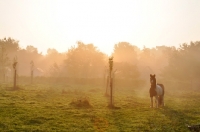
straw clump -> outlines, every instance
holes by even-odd
[[[75,107],[82,108],[91,108],[92,106],[90,103],[89,99],[86,97],[82,98],[79,98],[72,100],[73,101],[69,104]]]

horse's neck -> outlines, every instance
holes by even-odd
[[[153,84],[152,83],[151,88],[155,89],[156,87],[157,86]]]
[[[154,88],[155,90],[156,86],[156,80],[153,80],[155,81],[151,84],[151,88]]]

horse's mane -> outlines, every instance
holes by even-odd
[[[151,76],[151,78],[153,81],[153,83],[151,83],[151,88],[154,89],[156,88],[156,80],[155,75],[153,76]]]

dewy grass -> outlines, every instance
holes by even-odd
[[[174,94],[166,93],[165,98],[166,107],[162,108],[150,108],[150,101],[148,93],[148,88],[142,92],[138,89],[129,88],[117,89],[114,93],[114,105],[121,108],[119,109],[110,109],[107,107],[109,102],[109,97],[104,97],[105,89],[102,87],[84,86],[72,85],[69,87],[65,87],[62,85],[53,85],[55,86],[41,84],[37,85],[21,85],[19,90],[11,91],[6,89],[7,85],[0,86],[0,131],[30,131],[49,132],[53,131],[86,132],[95,131],[100,132],[109,131],[107,132],[136,131],[189,131],[187,125],[200,123],[200,106],[199,102],[200,98],[200,91],[196,92],[189,92],[185,91],[181,94],[174,96]]]

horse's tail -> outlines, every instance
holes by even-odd
[[[159,85],[161,87],[163,91],[162,96],[164,96],[165,90],[164,89],[164,85],[162,84],[156,84]]]

